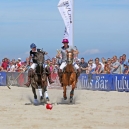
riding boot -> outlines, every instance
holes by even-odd
[[[48,75],[48,80],[50,84],[54,83],[54,82],[51,78],[51,74]]]
[[[76,78],[78,81],[78,77],[79,77],[81,72],[80,69],[77,69]]]
[[[62,77],[63,73],[61,69],[58,71],[59,80],[61,84],[61,86],[63,86]]]
[[[33,70],[31,67],[28,72],[28,82],[23,85],[27,85],[25,86],[29,87],[31,83],[31,77],[34,75]]]

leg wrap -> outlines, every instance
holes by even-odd
[[[60,82],[61,84],[62,82],[62,77],[63,73],[61,69],[59,69],[58,74]]]

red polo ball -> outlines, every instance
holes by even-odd
[[[50,109],[50,111],[53,107],[52,104],[46,104],[46,109]]]

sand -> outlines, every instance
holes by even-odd
[[[10,91],[6,86],[0,86],[0,129],[129,129],[129,93],[123,92],[111,92],[97,91],[79,90],[75,90],[75,96],[73,104],[69,104],[69,100],[65,101],[63,101],[62,96],[62,92],[64,92],[60,89],[48,89],[49,94],[51,102],[52,104],[53,102],[53,109],[51,110],[47,110],[45,106],[46,105],[40,104],[36,106],[30,103],[33,101],[33,95],[31,91],[31,88],[19,87],[12,86]],[[69,90],[68,93],[69,95]]]

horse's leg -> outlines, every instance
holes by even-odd
[[[36,91],[34,87],[32,85],[32,91],[34,95],[34,104],[37,104],[38,103],[37,98]]]
[[[70,93],[70,101],[72,104],[74,94],[74,90],[76,85],[76,81],[75,80],[72,84],[72,89]]]
[[[49,101],[49,98],[47,90],[47,86],[45,86],[44,89],[45,97],[46,101]]]
[[[64,100],[68,99],[67,98],[66,93],[66,86],[63,86],[63,91],[64,89],[63,94]]]
[[[41,87],[42,86],[38,86],[38,89],[40,97],[40,101],[42,101],[44,96],[44,93]]]

